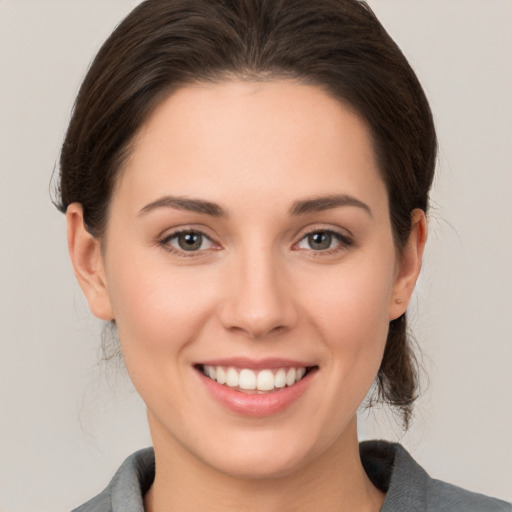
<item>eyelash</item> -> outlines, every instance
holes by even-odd
[[[330,229],[323,229],[315,229],[304,234],[299,241],[292,247],[296,247],[309,237],[319,233],[328,235],[338,242],[334,247],[322,250],[306,249],[312,256],[317,257],[327,256],[339,253],[341,251],[346,250],[355,245],[354,241],[349,237],[337,231]]]
[[[203,255],[206,249],[195,251],[191,251],[181,250],[177,248],[170,245],[170,241],[177,238],[182,235],[198,235],[202,237],[203,241],[206,240],[213,244],[218,246],[218,244],[212,240],[209,236],[199,230],[191,229],[184,229],[172,233],[167,235],[158,241],[158,245],[162,247],[166,251],[172,254],[182,257],[197,257]]]
[[[167,235],[158,241],[158,245],[164,249],[165,251],[180,257],[200,257],[206,250],[217,250],[221,247],[206,234],[199,230],[191,229],[183,229]],[[299,241],[294,244],[291,248],[296,248],[307,238],[316,234],[325,234],[330,236],[338,242],[335,247],[322,250],[304,249],[315,257],[328,256],[347,249],[355,245],[354,241],[347,236],[331,229],[315,229],[304,234]],[[198,235],[202,237],[203,241],[206,240],[218,247],[211,249],[200,249],[196,251],[188,251],[179,249],[170,245],[170,241],[177,238],[182,235]]]

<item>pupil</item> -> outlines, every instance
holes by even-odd
[[[313,234],[309,235],[309,244],[312,249],[320,250],[324,250],[329,248],[331,244],[332,237],[329,233],[325,232],[318,232]]]
[[[195,233],[187,233],[179,236],[178,241],[180,248],[186,251],[190,251],[199,249],[202,244],[202,235]]]

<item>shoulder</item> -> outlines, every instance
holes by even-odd
[[[125,460],[118,470],[105,490],[95,497],[72,511],[75,512],[144,512],[143,501],[143,497],[145,493],[151,485],[154,479],[155,464],[154,459],[154,453],[152,448],[146,448],[133,454]]]
[[[82,505],[73,510],[72,512],[112,512],[111,499],[110,494],[108,488],[101,493],[92,499],[88,501]]]
[[[446,511],[485,512],[504,512],[502,511],[512,512],[512,505],[501,500],[465,490],[459,487],[434,479],[430,479],[427,497],[428,497],[428,506],[427,510],[438,511]]]
[[[374,484],[387,493],[381,512],[417,511],[426,512],[512,512],[512,506],[507,502],[468,491],[456,486],[431,478],[428,474],[411,456],[401,445],[382,441],[369,441],[360,444],[361,459],[368,475]]]

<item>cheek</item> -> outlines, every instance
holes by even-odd
[[[362,369],[367,363],[369,371],[377,371],[384,351],[389,325],[389,305],[392,294],[394,267],[389,264],[390,260],[377,258],[372,260],[372,264],[354,264],[331,269],[319,281],[318,274],[308,287],[312,291],[307,297],[306,309],[310,311],[317,330],[321,333],[325,343],[333,356],[332,363],[342,366],[344,375],[356,367]]]
[[[206,286],[200,272],[194,272],[194,268],[176,269],[159,261],[158,262],[126,257],[123,259],[117,258],[115,267],[110,270],[109,291],[125,358],[130,351],[145,352],[153,357],[158,358],[165,353],[176,351],[194,339],[205,317],[213,306],[214,287]]]

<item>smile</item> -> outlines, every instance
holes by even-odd
[[[203,383],[208,395],[224,408],[235,414],[253,418],[270,416],[285,411],[300,399],[315,380],[319,370],[319,366],[303,362],[271,358],[257,361],[244,358],[231,358],[227,360],[206,361],[194,365],[195,370]]]
[[[257,371],[250,369],[208,365],[200,365],[198,369],[206,376],[217,383],[242,392],[249,393],[267,393],[277,391],[283,388],[292,386],[302,380],[309,371],[308,367],[295,367],[268,369],[264,369]]]

